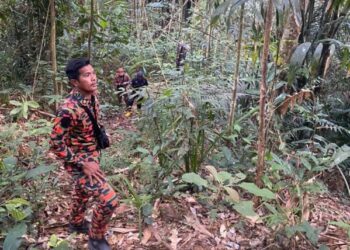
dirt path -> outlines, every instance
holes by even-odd
[[[276,237],[270,229],[261,223],[254,223],[241,217],[240,215],[224,206],[218,205],[216,209],[209,209],[200,202],[201,194],[180,193],[169,198],[156,201],[153,208],[153,216],[154,223],[150,226],[143,226],[143,236],[139,239],[138,218],[136,209],[123,204],[119,206],[111,220],[108,240],[113,249],[163,249],[184,250],[191,249],[195,250],[210,249],[292,249],[286,246],[282,247],[289,241],[284,237]],[[32,243],[36,242],[37,249],[48,249],[48,242],[51,236],[55,235],[60,239],[67,240],[72,249],[87,249],[87,236],[81,235],[69,235],[67,229],[69,214],[69,198],[72,190],[68,175],[61,167],[55,174],[57,178],[57,189],[49,191],[45,198],[46,204],[39,213],[40,223],[37,227],[39,239],[26,239]],[[310,224],[320,229],[319,243],[327,245],[330,249],[347,249],[348,239],[345,231],[328,224],[329,221],[350,221],[350,211],[344,201],[330,195],[312,197],[310,204],[314,204],[310,211]],[[129,131],[137,130],[132,121],[138,117],[134,116],[128,117],[124,114],[107,119],[106,128],[112,132],[113,141],[117,142],[124,139],[114,128],[122,128]],[[315,249],[306,238],[300,237],[298,243],[294,245],[295,249]],[[91,218],[91,210],[88,211],[87,218]]]

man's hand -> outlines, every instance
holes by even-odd
[[[83,169],[84,174],[89,178],[90,184],[92,187],[93,183],[93,179],[97,180],[98,182],[103,183],[105,180],[104,175],[100,169],[99,166],[99,164],[95,162],[84,162]]]

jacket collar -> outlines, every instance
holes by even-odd
[[[91,105],[91,103],[95,100],[95,96],[93,94],[91,97],[87,97],[83,96],[79,90],[75,88],[70,92],[70,94],[73,98],[73,99],[77,101],[83,105],[85,105],[83,106]]]

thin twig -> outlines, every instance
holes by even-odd
[[[350,196],[350,190],[349,183],[348,183],[346,178],[342,171],[337,164],[336,166],[342,176],[344,180],[345,184],[346,185],[349,196]]]
[[[50,6],[51,4],[49,3],[47,12],[45,21],[43,33],[41,43],[40,50],[39,50],[37,66],[36,67],[33,81],[32,92],[32,98],[34,95],[34,93],[36,85],[37,75],[40,62],[40,60],[42,52],[44,46],[45,36],[47,25],[49,14]]]
[[[57,117],[55,115],[44,111],[38,110],[34,110],[37,112],[41,114],[49,117],[53,118]]]
[[[349,246],[350,246],[350,242],[336,237],[324,234],[321,233],[320,236],[321,236],[335,240],[337,240],[345,243]]]
[[[154,51],[155,55],[159,65],[160,70],[164,80],[166,87],[168,84],[168,82],[163,71],[161,64],[161,62],[158,55],[157,51],[155,47],[154,41],[153,41],[152,37],[149,39],[152,45],[152,47]],[[149,28],[149,24],[147,12],[144,6],[143,7],[145,15],[146,23],[147,27],[147,31]]]

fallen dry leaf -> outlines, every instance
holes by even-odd
[[[191,197],[186,197],[186,202],[191,203],[189,204],[196,203],[197,203],[196,199],[194,197],[190,196]]]
[[[143,237],[141,241],[142,246],[143,245],[146,245],[149,240],[152,236],[152,231],[149,226],[145,228],[143,232]]]
[[[124,213],[133,209],[129,206],[125,204],[121,204],[120,206],[116,208],[115,213],[117,215]]]
[[[125,233],[136,232],[139,230],[136,228],[112,228],[109,230],[114,232],[121,233]]]
[[[177,247],[178,243],[183,239],[178,237],[178,233],[177,229],[173,229],[171,232],[172,234],[169,239],[171,242],[171,247],[175,250],[177,250]]]
[[[221,224],[220,229],[220,234],[222,238],[226,238],[227,236],[227,230],[225,224]]]
[[[189,225],[199,232],[208,236],[212,238],[214,238],[212,233],[211,233],[202,225],[200,223],[197,218],[194,218],[190,216],[185,216],[185,218],[188,224]]]

